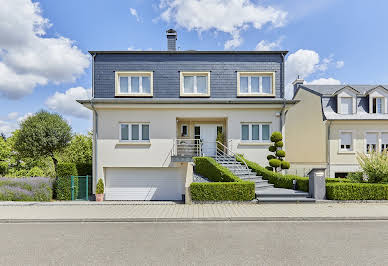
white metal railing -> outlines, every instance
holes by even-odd
[[[199,139],[175,139],[174,142],[173,147],[173,151],[172,155],[175,156],[202,156],[202,141]]]

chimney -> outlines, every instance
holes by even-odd
[[[170,29],[166,31],[167,39],[167,50],[170,51],[176,51],[176,47],[177,33],[174,29]]]
[[[303,85],[304,81],[302,78],[301,79],[299,75],[298,75],[296,80],[292,83],[294,89],[293,90],[293,95],[295,96],[297,90],[300,85]]]

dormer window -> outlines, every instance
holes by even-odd
[[[351,97],[341,97],[340,101],[341,107],[340,106],[341,114],[352,114],[353,112],[353,98]]]
[[[260,96],[275,96],[275,72],[237,72],[237,95],[240,97],[245,96],[243,97]]]
[[[377,97],[373,98],[373,108],[372,112],[374,113],[381,114],[383,113],[383,106],[384,98],[382,97]]]
[[[120,96],[145,97],[153,95],[153,72],[142,72],[132,71],[128,72],[120,71],[116,71],[115,74],[115,95]]]

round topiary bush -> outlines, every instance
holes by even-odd
[[[276,156],[279,157],[285,157],[285,151],[283,150],[277,150],[276,152]]]
[[[277,159],[273,159],[269,160],[270,167],[271,166],[276,168],[279,167],[281,165],[281,161]]]
[[[271,141],[276,143],[277,142],[282,141],[282,134],[280,132],[276,131],[277,132],[273,132],[270,139]]]
[[[284,169],[289,169],[290,167],[290,163],[286,161],[282,161],[281,164],[281,168]]]
[[[279,141],[275,143],[276,148],[277,147],[281,147],[279,148],[283,147],[284,144],[283,141]]]
[[[272,159],[276,159],[277,158],[273,155],[268,155],[267,158],[268,161]]]
[[[274,146],[270,146],[269,149],[270,152],[274,152],[278,149]]]

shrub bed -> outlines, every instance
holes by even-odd
[[[0,180],[0,200],[3,201],[51,201],[53,196],[53,183],[51,178],[41,177],[15,178],[3,177]]]
[[[214,181],[211,183],[192,183],[190,186],[190,191],[192,200],[197,201],[249,201],[254,199],[255,195],[255,186],[254,182],[242,180],[236,176],[228,169],[218,164],[213,158],[207,157],[195,157],[194,160],[196,173],[197,172],[211,181]]]
[[[248,181],[243,181],[239,182],[224,182],[202,183],[191,183],[190,189],[192,200],[197,201],[249,201],[254,199],[255,195],[255,183]]]
[[[326,195],[327,199],[334,200],[388,200],[388,185],[382,184],[373,184],[357,183],[340,182],[336,183],[326,183]]]
[[[56,191],[56,198],[59,200],[71,200],[71,176],[78,176],[78,174],[76,166],[74,163],[61,163],[57,165],[57,171],[56,169],[57,174],[55,187]],[[74,178],[74,182],[75,190],[74,194],[75,198],[77,198],[78,192],[78,178]]]

